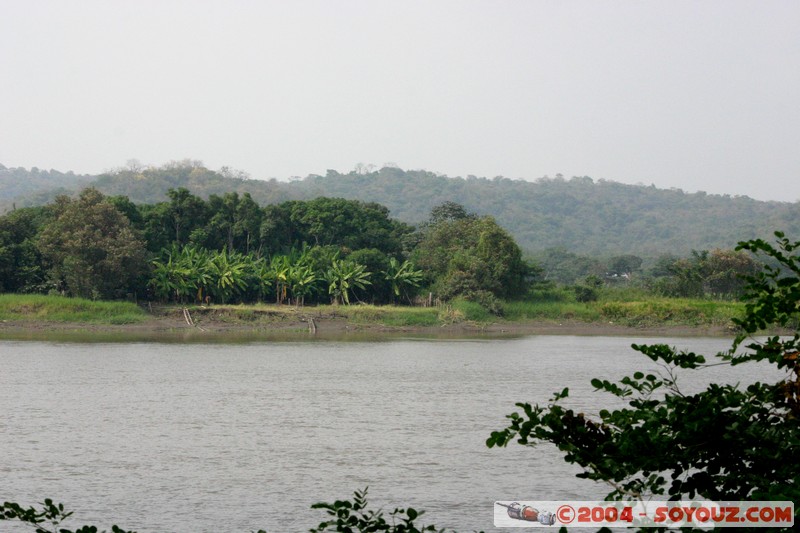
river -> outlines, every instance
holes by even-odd
[[[262,528],[272,533],[306,531],[326,518],[323,512],[309,509],[312,503],[350,497],[353,491],[369,486],[369,501],[388,510],[400,505],[427,510],[422,521],[462,531],[491,530],[494,500],[588,500],[601,498],[610,488],[574,477],[579,470],[565,463],[552,447],[487,449],[484,442],[492,430],[502,429],[516,401],[547,402],[553,392],[570,387],[569,405],[588,414],[617,405],[611,396],[594,391],[589,382],[592,377],[617,379],[638,369],[655,368],[650,361],[630,348],[631,343],[664,343],[706,354],[730,348],[730,340],[715,338],[650,339],[613,337],[534,336],[513,339],[475,340],[395,339],[373,342],[254,342],[242,344],[94,343],[0,341],[0,499],[28,504],[50,497],[76,512],[66,527],[94,524],[109,529],[112,523],[141,532],[249,532]],[[780,376],[771,368],[746,365],[737,368],[715,367],[682,379],[686,390],[696,390],[707,381],[748,382]],[[3,524],[3,531],[30,531]]]

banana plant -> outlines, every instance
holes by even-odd
[[[166,300],[170,299],[177,289],[177,285],[173,277],[173,264],[170,256],[166,261],[152,260],[153,269],[152,276],[148,284],[153,287],[156,297],[160,299]]]
[[[157,260],[151,261],[154,267],[153,276],[150,281],[158,297],[168,301],[173,295],[176,301],[182,301],[193,293],[195,287],[192,280],[192,272],[191,267],[182,255],[182,251],[174,244],[171,249],[162,249],[163,260]]]
[[[290,266],[287,272],[287,284],[293,298],[296,306],[300,306],[304,305],[304,300],[307,295],[311,294],[314,288],[314,284],[319,278],[316,273],[310,265],[301,263]]]
[[[201,302],[210,294],[208,288],[213,282],[213,276],[214,272],[210,254],[206,249],[194,246],[188,245],[181,250],[180,261],[187,273],[187,277],[188,287],[194,292],[196,301]]]
[[[217,252],[212,256],[211,261],[212,282],[211,287],[213,295],[223,303],[245,289],[247,285],[246,274],[247,276],[247,264],[243,255],[237,252],[229,253],[224,248],[221,252]]]
[[[275,285],[276,303],[279,304],[283,303],[287,297],[287,292],[288,272],[290,267],[290,263],[287,256],[272,256],[269,266],[266,272],[267,276]]]
[[[349,305],[350,301],[350,293],[354,288],[364,289],[366,285],[370,285],[369,277],[371,273],[365,271],[367,267],[350,261],[337,259],[333,261],[325,275],[325,279],[328,284],[328,291],[332,298],[332,303],[337,304],[341,303]]]
[[[258,302],[261,303],[264,297],[271,292],[274,284],[274,280],[270,266],[264,258],[258,258],[253,261],[251,266],[254,279],[257,286],[257,292]]]
[[[387,270],[383,271],[384,277],[390,284],[393,294],[393,298],[400,298],[401,292],[406,292],[406,287],[419,287],[423,277],[423,271],[415,269],[413,264],[408,259],[400,263],[396,258],[392,257],[389,262]],[[408,298],[407,292],[406,297]]]

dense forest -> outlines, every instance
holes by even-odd
[[[162,301],[222,303],[271,301],[301,305],[307,302],[348,304],[353,300],[375,303],[412,303],[417,289],[423,285],[448,299],[459,296],[487,303],[523,292],[535,270],[524,262],[517,243],[490,217],[479,217],[454,204],[434,209],[430,221],[419,230],[389,217],[388,209],[378,204],[351,200],[324,198],[259,206],[248,193],[213,195],[206,201],[183,188],[168,190],[169,201],[152,204],[135,204],[124,196],[107,197],[95,189],[86,188],[75,198],[60,196],[45,206],[16,209],[0,219],[0,292],[34,292],[71,295],[95,299],[153,299]]]
[[[363,302],[413,304],[420,293],[444,302],[463,297],[499,315],[502,301],[525,299],[548,288],[565,287],[577,301],[592,301],[602,286],[636,287],[664,296],[733,297],[742,292],[740,275],[754,273],[759,265],[745,252],[723,249],[694,251],[688,256],[662,255],[648,268],[640,256],[625,254],[597,258],[554,249],[546,250],[538,261],[526,260],[512,235],[491,216],[481,216],[449,201],[434,207],[418,228],[391,217],[389,208],[373,202],[322,197],[261,205],[248,193],[211,194],[206,200],[184,188],[168,189],[166,201],[137,205],[126,196],[105,196],[95,188],[86,188],[73,198],[62,194],[45,206],[18,208],[0,218],[0,292],[63,294],[98,299],[142,299],[182,303],[274,302],[295,304]]]
[[[430,172],[386,167],[376,170],[361,167],[347,174],[330,171],[324,176],[313,175],[287,182],[254,180],[243,173],[224,168],[214,172],[196,161],[179,161],[155,168],[135,164],[92,178],[43,171],[0,167],[0,210],[47,203],[66,190],[75,193],[88,184],[108,196],[126,196],[136,204],[153,204],[166,201],[169,189],[185,188],[204,200],[231,192],[248,193],[258,205],[278,204],[292,200],[308,200],[322,196],[374,202],[387,207],[395,219],[414,225],[424,222],[434,207],[448,201],[457,203],[482,216],[491,216],[512,235],[524,251],[537,257],[554,251],[599,257],[631,253],[650,261],[664,254],[687,255],[693,250],[732,248],[741,239],[766,238],[778,227],[795,234],[800,232],[800,202],[763,202],[743,197],[657,189],[653,186],[629,185],[586,177],[565,178],[559,175],[533,182],[503,178],[451,178]]]

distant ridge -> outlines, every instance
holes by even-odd
[[[373,172],[342,174],[334,171],[289,182],[253,180],[209,170],[196,163],[184,162],[157,168],[119,170],[96,177],[0,167],[0,208],[8,211],[13,201],[19,206],[47,203],[57,194],[72,191],[91,185],[108,195],[125,195],[137,203],[153,203],[166,200],[166,190],[183,186],[201,197],[229,192],[249,192],[260,205],[325,196],[374,201],[387,206],[395,218],[414,224],[425,221],[431,208],[445,201],[456,202],[481,215],[491,215],[513,234],[523,249],[533,252],[558,246],[573,252],[599,256],[629,253],[651,258],[666,253],[685,254],[694,249],[731,248],[740,240],[769,237],[778,229],[800,237],[800,202],[763,202],[747,197],[684,192],[582,177],[565,178],[543,178],[533,182],[500,178],[452,178],[424,171],[386,167]],[[28,186],[22,187],[13,183],[28,180]]]

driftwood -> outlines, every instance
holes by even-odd
[[[193,320],[188,309],[189,308],[184,307],[183,310],[184,318],[187,324],[200,330],[201,331],[205,331],[204,329],[199,326],[196,325]]]

